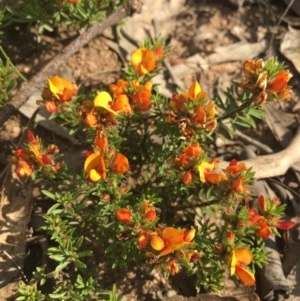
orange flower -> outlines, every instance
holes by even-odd
[[[97,145],[100,149],[101,150],[103,151],[107,148],[108,144],[108,140],[106,136],[100,133],[97,133],[97,135],[95,139],[95,145]]]
[[[244,179],[242,178],[241,178],[234,180],[232,183],[232,189],[237,192],[242,193],[245,191],[244,183]]]
[[[90,181],[95,182],[99,181],[101,179],[105,179],[106,177],[106,168],[104,160],[104,152],[102,151],[97,151],[99,152],[94,152],[89,155],[86,159],[85,161],[84,168],[86,175],[86,176]]]
[[[138,238],[137,244],[138,242],[138,247],[141,249],[145,249],[148,245],[149,236],[147,232],[143,232]]]
[[[157,235],[152,236],[151,241],[151,245],[153,249],[160,252],[159,256],[163,256],[171,253],[185,246],[189,246],[194,244],[190,241],[194,238],[195,234],[194,229],[187,231],[187,233],[185,229],[178,230],[172,227],[167,227],[162,231],[161,236],[161,237]]]
[[[156,219],[157,213],[156,215],[156,210],[153,204],[148,200],[144,200],[141,206],[142,216],[148,220],[148,222],[152,222]]]
[[[127,224],[131,222],[132,218],[132,211],[126,208],[122,208],[118,210],[115,213],[116,217],[118,220],[119,221],[125,224]]]
[[[122,79],[119,79],[117,82],[117,84],[111,84],[110,83],[109,88],[112,93],[114,97],[116,97],[122,94],[126,94],[127,89],[129,88],[129,84],[126,80]]]
[[[120,153],[116,153],[114,160],[113,168],[112,168],[115,173],[119,174],[123,174],[129,171],[130,167],[127,157]]]
[[[269,89],[273,92],[278,93],[282,92],[286,89],[288,82],[291,78],[292,76],[290,72],[285,70],[279,71],[275,78],[271,81],[269,85]]]
[[[152,51],[148,49],[144,48],[139,48],[132,54],[131,59],[131,63],[133,67],[139,75],[144,75],[152,71],[156,68],[156,60],[155,53]]]
[[[190,185],[193,181],[193,176],[191,170],[187,170],[189,171],[186,171],[183,177],[183,183],[186,185]]]
[[[195,100],[197,98],[205,98],[207,95],[208,94],[204,91],[202,89],[200,85],[197,81],[194,81],[190,86],[187,93],[186,92],[182,92],[181,94],[184,98],[189,99]]]
[[[190,242],[195,238],[196,230],[197,229],[191,229],[187,231],[184,235],[184,241],[189,242]]]
[[[226,175],[223,174],[219,172],[213,172],[217,165],[217,161],[215,160],[214,160],[210,163],[206,161],[202,161],[197,167],[199,174],[200,180],[202,183],[206,183],[207,182],[212,184],[216,184],[222,181],[227,179]]]
[[[153,235],[151,238],[151,246],[154,250],[159,251],[160,251],[165,247],[165,243],[163,239],[157,235]]]
[[[154,209],[149,210],[145,215],[145,218],[150,222],[154,221],[156,218],[156,210]]]
[[[218,114],[216,105],[214,101],[208,101],[204,106],[204,111],[206,112],[206,116],[208,120],[212,119],[213,118]]]
[[[162,59],[164,52],[164,50],[162,46],[158,46],[155,50],[156,59],[158,60]]]
[[[196,158],[202,153],[202,149],[199,144],[200,143],[196,142],[189,145],[184,148],[184,154],[185,154],[190,157],[195,158]]]
[[[192,122],[196,124],[200,124],[202,125],[206,123],[206,113],[203,108],[202,106],[198,106],[197,110],[192,119]]]
[[[187,98],[182,95],[174,94],[173,94],[170,100],[169,105],[173,110],[180,112],[184,111],[185,106],[187,102]]]
[[[230,273],[231,275],[235,274],[244,284],[248,286],[252,286],[255,285],[255,279],[254,275],[251,271],[246,268],[251,262],[253,258],[252,252],[247,249],[243,248],[233,249],[231,256],[230,267]]]
[[[243,70],[246,77],[249,78],[256,77],[257,72],[260,70],[264,67],[264,63],[262,59],[258,59],[260,60],[248,60],[243,63]]]
[[[59,108],[57,102],[52,100],[47,101],[45,102],[45,106],[46,110],[50,113],[53,113],[57,112]]]
[[[87,114],[84,120],[84,122],[87,126],[92,127],[92,128],[97,127],[98,123],[98,118],[95,114],[93,109],[92,111]]]
[[[190,145],[186,146],[183,151],[183,154],[181,154],[174,159],[174,164],[179,167],[182,166],[187,168],[191,167],[189,165],[191,164],[193,160],[197,158],[202,152],[202,148],[200,147],[199,143],[195,142]]]
[[[20,160],[17,162],[16,173],[18,177],[26,177],[30,176],[33,172],[33,168],[25,161],[24,160]]]
[[[111,107],[114,111],[119,112],[126,114],[130,114],[132,113],[132,109],[129,103],[129,100],[127,95],[125,94],[121,94],[117,96],[115,100],[111,106]]]
[[[78,90],[76,84],[70,82],[69,80],[62,77],[56,76],[52,76],[52,77],[48,79],[48,82],[49,88],[53,95],[58,99],[63,102],[67,102],[72,100],[73,97],[77,94]]]
[[[28,131],[28,139],[29,143],[28,146],[30,151],[31,151],[35,158],[37,162],[40,166],[47,165],[49,164],[50,165],[53,163],[50,157],[45,154],[42,153],[41,144],[40,140],[34,136],[34,134],[30,131]]]
[[[137,81],[133,82],[133,83],[135,87],[135,91],[132,99],[132,103],[136,111],[144,112],[150,109],[152,105],[151,101],[152,91],[151,93],[152,86],[152,82],[149,81],[143,85],[140,86],[138,82]]]
[[[197,97],[202,90],[200,84],[196,81],[194,82],[193,82],[189,88],[188,92],[189,96],[193,99],[197,98]]]
[[[239,162],[235,159],[232,159],[229,164],[230,165],[226,167],[225,171],[228,173],[233,174],[237,174],[245,170],[247,170],[247,168],[244,162],[237,163]]]
[[[179,272],[179,265],[176,259],[175,258],[171,258],[165,262],[164,267],[168,273],[172,276],[173,276]]]

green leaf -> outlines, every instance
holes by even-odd
[[[56,199],[55,193],[54,195],[53,193],[46,190],[42,190],[42,193],[49,198],[53,200],[57,200]]]

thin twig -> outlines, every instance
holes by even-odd
[[[296,0],[291,0],[288,5],[284,12],[281,16],[279,20],[276,25],[277,26],[279,26],[282,21],[288,12],[295,1]]]
[[[140,10],[141,6],[140,1],[136,0],[133,0],[128,2],[125,6],[110,15],[103,21],[92,26],[74,40],[68,45],[35,75],[27,82],[22,83],[18,91],[8,103],[4,105],[0,112],[0,126],[14,114],[18,108],[20,108],[34,92],[39,89],[48,76],[56,72],[58,69],[70,56],[78,51],[106,29],[112,26],[127,16],[129,16]]]

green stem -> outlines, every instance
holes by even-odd
[[[9,64],[14,70],[17,75],[18,73],[18,75],[22,80],[26,82],[27,80],[19,71],[14,65],[9,58],[2,47],[1,45],[0,47],[0,51]]]

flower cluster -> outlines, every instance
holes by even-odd
[[[57,155],[59,154],[59,150],[57,146],[53,144],[44,149],[41,142],[39,138],[35,137],[31,131],[28,131],[27,135],[28,141],[26,148],[21,148],[14,150],[12,155],[10,158],[10,162],[16,165],[16,171],[17,176],[22,178],[31,176],[33,173],[41,169],[46,174],[50,175],[60,170],[62,166],[62,162],[56,162]]]
[[[217,125],[217,121],[216,119],[217,113],[217,109],[216,104],[212,101],[207,99],[207,93],[203,90],[198,82],[192,83],[187,92],[183,92],[179,94],[174,94],[171,99],[169,103],[169,109],[167,112],[166,121],[169,123],[175,123],[179,128],[183,134],[187,139],[191,139],[197,131],[202,130],[211,131],[215,129]]]
[[[278,235],[277,228],[283,230],[288,230],[294,227],[295,223],[289,220],[283,220],[285,221],[280,220],[282,213],[283,208],[279,206],[280,202],[278,198],[274,197],[273,199],[267,198],[264,196],[260,196],[257,201],[254,207],[249,210],[249,217],[248,224],[256,229],[256,235],[264,239],[266,239],[273,233]]]
[[[161,268],[169,274],[174,275],[180,271],[180,264],[184,264],[186,266],[191,266],[200,259],[200,253],[195,250],[190,249],[196,245],[191,241],[195,238],[196,230],[194,229],[189,230],[183,229],[177,229],[173,227],[168,227],[164,225],[160,225],[156,226],[157,218],[156,210],[152,203],[148,200],[144,200],[139,211],[134,214],[129,208],[121,208],[116,211],[116,217],[118,221],[133,229],[133,234],[136,239],[138,247],[146,252],[146,256],[149,258],[148,262],[153,265]]]
[[[240,87],[244,90],[251,91],[256,102],[260,104],[275,100],[285,100],[291,98],[291,90],[288,84],[289,80],[291,79],[292,75],[288,70],[282,70],[282,66],[277,66],[280,68],[274,68],[274,64],[276,66],[273,61],[269,61],[266,65],[262,59],[257,60],[248,60],[244,62],[243,67],[243,71],[245,77],[240,84]]]
[[[248,170],[245,164],[234,159],[230,161],[229,165],[224,169],[222,170],[218,168],[218,160],[214,159],[207,162],[207,154],[203,151],[198,142],[194,142],[186,146],[183,150],[183,152],[176,157],[173,162],[176,167],[181,171],[184,185],[189,185],[195,180],[201,183],[215,184],[222,183],[222,188],[225,192],[231,190],[237,193],[247,193],[247,184],[246,186],[247,179],[246,174]]]
[[[108,166],[113,173],[121,175],[129,171],[130,167],[129,162],[126,156],[119,152],[115,152],[112,148],[109,148],[108,144],[108,140],[106,136],[102,136],[95,139],[94,147],[96,150],[92,152],[86,152],[86,159],[84,165],[84,169],[86,176],[86,178],[93,182],[96,182],[102,179],[106,179]]]

